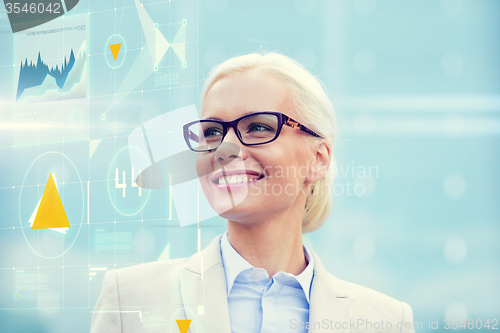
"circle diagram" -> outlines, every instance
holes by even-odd
[[[74,244],[80,231],[84,216],[84,189],[78,170],[70,159],[64,154],[53,151],[41,155],[33,161],[24,176],[19,196],[19,221],[24,238],[33,252],[46,259],[55,259],[65,254]]]
[[[114,69],[118,68],[124,63],[126,56],[126,44],[124,38],[118,34],[115,34],[109,37],[105,45],[104,53],[106,62],[108,66]]]

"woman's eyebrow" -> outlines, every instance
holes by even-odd
[[[222,121],[222,119],[217,117],[209,117],[207,118],[201,118],[201,120],[217,120]]]
[[[213,117],[201,118],[203,120],[215,120],[224,121],[221,118],[214,116]],[[242,117],[246,115],[251,113],[255,113],[257,111],[255,111],[249,110],[251,111],[247,111],[240,116]]]

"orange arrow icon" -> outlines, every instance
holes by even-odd
[[[116,61],[119,51],[121,47],[121,43],[119,44],[110,44],[109,46],[115,61]]]
[[[178,328],[179,328],[180,333],[187,333],[190,326],[192,320],[176,320]]]
[[[41,200],[40,205],[31,229],[39,229],[62,228],[69,228],[70,226],[69,222],[62,203],[52,174],[51,172]]]

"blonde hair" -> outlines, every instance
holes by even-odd
[[[254,53],[231,58],[213,68],[205,82],[201,95],[201,104],[202,106],[206,95],[214,83],[221,78],[254,69],[260,70],[282,80],[288,88],[293,106],[302,119],[304,125],[317,133],[333,145],[337,137],[337,130],[335,112],[331,103],[321,84],[312,74],[296,61],[279,53],[271,52],[262,54]],[[332,152],[330,166],[323,178],[311,185],[304,209],[302,220],[302,233],[312,232],[319,228],[327,219],[331,208],[333,198],[332,191],[332,185],[335,177],[336,163]]]

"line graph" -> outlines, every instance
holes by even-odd
[[[82,72],[85,67],[80,64],[85,62],[86,57],[86,53],[85,49],[81,50],[76,59],[73,51],[75,50],[71,49],[69,57],[65,57],[60,69],[58,64],[57,66],[50,68],[42,59],[40,51],[36,62],[32,62],[28,64],[28,60],[26,57],[24,62],[20,66],[19,77],[16,97],[16,101],[20,100],[24,92],[33,87],[42,86],[42,88],[38,89],[42,94],[53,87],[55,81],[55,86],[58,88],[59,92],[68,91],[76,84],[81,81],[82,76]],[[67,80],[70,73],[74,68],[77,73],[73,74],[74,80],[66,85]]]
[[[65,142],[87,139],[89,105],[88,92],[90,46],[88,36],[88,14],[65,16],[60,20],[55,20],[46,23],[41,27],[36,27],[28,30],[24,33],[17,33],[13,35],[14,43],[12,94],[14,109],[13,122],[21,129],[14,132],[14,141],[17,146],[42,143]]]
[[[47,102],[81,98],[87,98],[87,70],[88,64],[87,19],[85,15],[77,15],[66,18],[62,21],[55,20],[44,25],[45,31],[35,28],[28,30],[22,34],[14,34],[14,86],[14,99],[16,104],[26,104]]]

